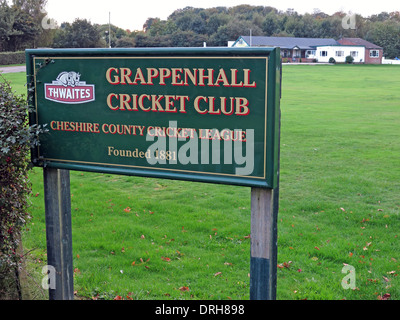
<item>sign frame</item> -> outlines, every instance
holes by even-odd
[[[59,59],[96,59],[100,60],[125,59],[208,59],[212,58],[221,59],[266,59],[266,69],[265,108],[266,121],[265,119],[264,177],[241,176],[232,174],[201,172],[194,170],[171,170],[157,167],[153,168],[147,167],[123,166],[100,162],[68,161],[43,157],[40,152],[40,146],[32,148],[31,152],[32,162],[35,166],[69,170],[84,171],[158,178],[225,184],[274,189],[277,185],[277,179],[279,157],[278,153],[279,143],[280,79],[280,48],[133,48],[131,49],[38,49],[26,50],[28,91],[28,100],[30,107],[30,125],[42,125],[38,120],[38,105],[43,102],[38,100],[37,71],[44,67],[43,62],[50,64]]]

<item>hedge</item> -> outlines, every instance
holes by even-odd
[[[23,51],[20,51],[16,52],[0,52],[0,65],[4,65],[21,64],[25,64],[25,52]]]
[[[21,259],[17,252],[21,232],[29,218],[27,211],[31,187],[28,177],[28,173],[30,169],[30,162],[29,160],[30,148],[34,144],[36,140],[35,136],[40,130],[30,128],[27,123],[28,117],[28,108],[26,99],[22,96],[16,95],[9,84],[4,78],[0,76],[0,299],[2,293],[4,294],[4,282],[10,274],[17,273],[20,267]]]

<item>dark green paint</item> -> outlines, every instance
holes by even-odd
[[[221,164],[162,164],[151,165],[144,159],[109,156],[108,147],[112,145],[116,149],[146,151],[148,147],[158,140],[146,141],[145,136],[57,131],[52,130],[40,136],[40,147],[32,149],[32,161],[35,165],[72,170],[100,172],[238,185],[257,187],[275,188],[277,184],[279,131],[280,69],[280,54],[277,48],[165,48],[161,49],[89,49],[27,50],[27,69],[29,102],[33,111],[30,116],[30,124],[49,125],[51,121],[60,121],[83,122],[105,124],[112,124],[168,127],[170,121],[176,121],[179,128],[212,129],[254,129],[255,143],[254,171],[248,176],[239,176],[235,174],[236,165],[223,164],[224,154],[224,142],[220,142]],[[213,68],[217,72],[221,67],[227,72],[231,69],[251,69],[251,81],[257,81],[257,88],[181,86],[160,85],[156,83],[152,86],[111,85],[105,78],[106,70],[111,67],[132,69],[153,67],[178,68]],[[177,113],[112,110],[107,106],[106,100],[109,93],[123,94],[174,95],[190,96],[186,113]],[[44,83],[52,83],[62,71],[75,71],[81,73],[81,80],[95,85],[96,99],[92,102],[81,104],[62,104],[44,99]],[[249,100],[250,114],[246,116],[199,114],[193,108],[193,101],[196,96],[233,97],[244,97]],[[177,141],[179,151],[188,141]],[[212,150],[210,146],[208,160],[212,163]],[[266,62],[268,66],[268,74],[266,74]],[[265,129],[265,117],[268,122]],[[201,145],[198,139],[199,153]]]

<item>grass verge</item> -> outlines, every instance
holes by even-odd
[[[400,115],[399,67],[394,66],[338,65],[334,66],[284,66],[283,73],[280,209],[278,225],[278,299],[373,300],[387,298],[400,299],[399,272],[400,268],[399,233],[400,147],[399,139]],[[104,299],[119,297],[126,299],[249,299],[250,221],[250,192],[248,188],[77,172],[71,172],[72,211],[75,290],[78,297]],[[34,193],[31,210],[32,218],[24,235],[24,245],[34,263],[30,266],[36,270],[44,264],[46,251],[42,171],[37,168],[31,174]],[[348,274],[341,272],[345,265],[354,266],[356,288],[345,290],[340,282]],[[17,73],[12,80],[18,90],[22,90],[25,77]]]

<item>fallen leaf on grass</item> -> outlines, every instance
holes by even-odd
[[[128,207],[123,210],[127,213],[131,211],[131,209],[132,208]]]
[[[222,272],[218,272],[214,274],[214,277],[222,274]]]
[[[277,267],[281,269],[286,268],[288,268],[286,269],[290,268],[290,263],[291,265],[292,261],[287,261],[289,262],[285,262],[281,264],[278,264]]]
[[[161,257],[161,259],[167,262],[170,262],[172,260],[170,258],[166,257]]]
[[[382,296],[379,295],[378,298],[378,300],[389,300],[391,296],[389,293],[387,293]]]
[[[189,287],[183,286],[178,289],[183,292],[187,291],[191,291],[189,289]]]

